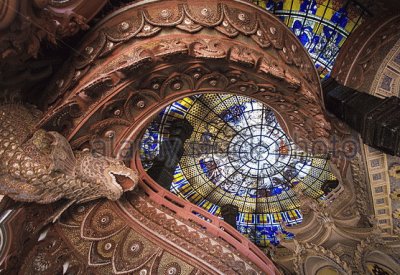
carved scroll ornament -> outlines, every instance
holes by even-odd
[[[123,117],[128,113],[135,112],[135,121],[141,121],[143,117],[148,116],[149,106],[154,111],[166,105],[174,100],[196,93],[211,92],[220,92],[237,93],[253,97],[272,107],[284,120],[286,129],[296,141],[308,143],[319,138],[326,140],[331,127],[324,114],[320,90],[319,78],[308,55],[296,38],[278,19],[251,4],[240,1],[196,1],[196,3],[187,1],[141,2],[126,7],[109,16],[88,35],[79,52],[66,66],[49,86],[47,99],[50,108],[41,123],[60,131],[67,121],[61,117],[72,106],[79,110],[79,115],[72,117],[64,128],[64,133],[71,139],[80,139],[82,136],[75,127],[81,128],[89,118],[107,105],[107,100],[124,101],[128,96],[146,104],[141,108],[134,107],[130,110],[131,105],[125,105],[124,112],[118,112],[118,126],[129,127]],[[198,63],[201,73],[190,71]],[[136,127],[129,118],[130,129]],[[172,76],[171,71],[177,72]]]

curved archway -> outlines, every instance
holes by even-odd
[[[375,250],[368,253],[364,256],[364,267],[366,271],[371,273],[372,274],[385,274],[385,272],[388,274],[397,274],[400,272],[399,263],[397,262],[392,258],[388,255],[380,251]],[[383,273],[378,273],[381,272]]]
[[[44,129],[62,131],[77,149],[93,146],[93,141],[99,140],[107,150],[104,154],[119,156],[129,150],[132,166],[136,164],[137,140],[145,127],[162,108],[182,97],[204,93],[229,93],[251,97],[267,104],[281,115],[285,131],[296,142],[311,150],[313,141],[328,138],[330,126],[324,112],[319,77],[307,53],[295,36],[278,19],[245,1],[207,1],[192,2],[186,1],[142,1],[122,8],[103,20],[86,38],[78,53],[69,62],[49,88],[45,98],[49,108],[40,124]],[[147,190],[153,200],[165,205],[167,200],[176,200],[156,186],[151,182],[147,182],[141,169],[142,189]],[[176,201],[186,209],[190,207],[182,201]],[[214,231],[221,234],[215,227],[210,227]],[[241,243],[247,243],[240,238]]]
[[[212,92],[224,91],[251,96],[282,112],[291,136],[297,136],[299,141],[309,142],[329,135],[330,123],[325,119],[318,75],[308,55],[296,38],[278,19],[256,7],[243,1],[221,1],[212,4],[208,1],[201,1],[190,5],[181,1],[169,1],[160,7],[160,3],[144,1],[125,7],[102,21],[86,39],[79,53],[61,73],[59,77],[50,87],[47,100],[52,106],[42,122],[46,127],[64,131],[72,140],[80,137],[77,131],[63,124],[64,110],[75,106],[78,112],[72,119],[75,126],[82,127],[87,120],[108,101],[117,100],[139,94],[148,98],[145,106],[134,114],[138,119],[155,113],[148,110],[151,103],[156,102],[161,108],[180,96],[207,91]],[[202,67],[197,80],[192,69],[195,65]],[[62,102],[56,100],[62,96]]]
[[[338,274],[342,275],[347,274],[340,266],[333,262],[323,257],[319,256],[309,256],[305,261],[303,269],[303,274],[318,275],[331,275]]]

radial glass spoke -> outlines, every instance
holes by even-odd
[[[194,129],[191,136],[184,145],[185,151],[175,172],[175,177],[170,191],[206,209],[211,213],[219,215],[221,205],[230,204],[239,207],[238,230],[250,238],[257,244],[262,246],[269,243],[278,244],[276,234],[282,231],[280,223],[295,224],[301,222],[302,216],[297,208],[299,203],[292,188],[298,185],[317,200],[322,194],[320,187],[324,180],[335,178],[327,168],[327,159],[322,155],[313,157],[303,152],[293,143],[280,126],[273,111],[266,105],[246,97],[229,95],[204,94],[183,99],[167,107],[149,127],[143,138],[141,150],[142,161],[147,169],[159,150],[161,142],[169,138],[169,129],[177,119],[186,119],[191,123]],[[294,236],[284,232],[289,238]]]

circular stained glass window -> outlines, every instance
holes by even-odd
[[[250,98],[225,94],[203,94],[182,99],[165,108],[148,128],[143,138],[141,149],[142,164],[147,169],[151,167],[156,156],[160,154],[161,144],[170,138],[171,127],[179,120],[186,120],[193,126],[193,131],[188,139],[182,145],[184,152],[174,172],[174,178],[169,191],[204,208],[213,214],[220,215],[222,205],[233,205],[238,207],[239,213],[237,220],[238,229],[260,246],[278,243],[277,234],[291,238],[292,234],[282,231],[281,221],[290,226],[301,222],[302,218],[295,190],[302,190],[307,195],[316,199],[323,198],[324,193],[321,188],[325,181],[335,179],[328,166],[327,157],[323,155],[311,156],[303,152],[294,144],[281,127],[273,111],[267,106]]]

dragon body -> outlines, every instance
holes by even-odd
[[[67,199],[73,203],[79,203],[103,197],[112,200],[118,200],[124,191],[132,190],[138,183],[138,175],[118,160],[94,154],[88,151],[73,151],[68,142],[62,135],[56,132],[49,132],[42,129],[36,130],[35,127],[42,116],[41,112],[33,107],[14,104],[0,105],[0,194],[6,195],[15,200],[24,202],[51,203],[63,198]]]

